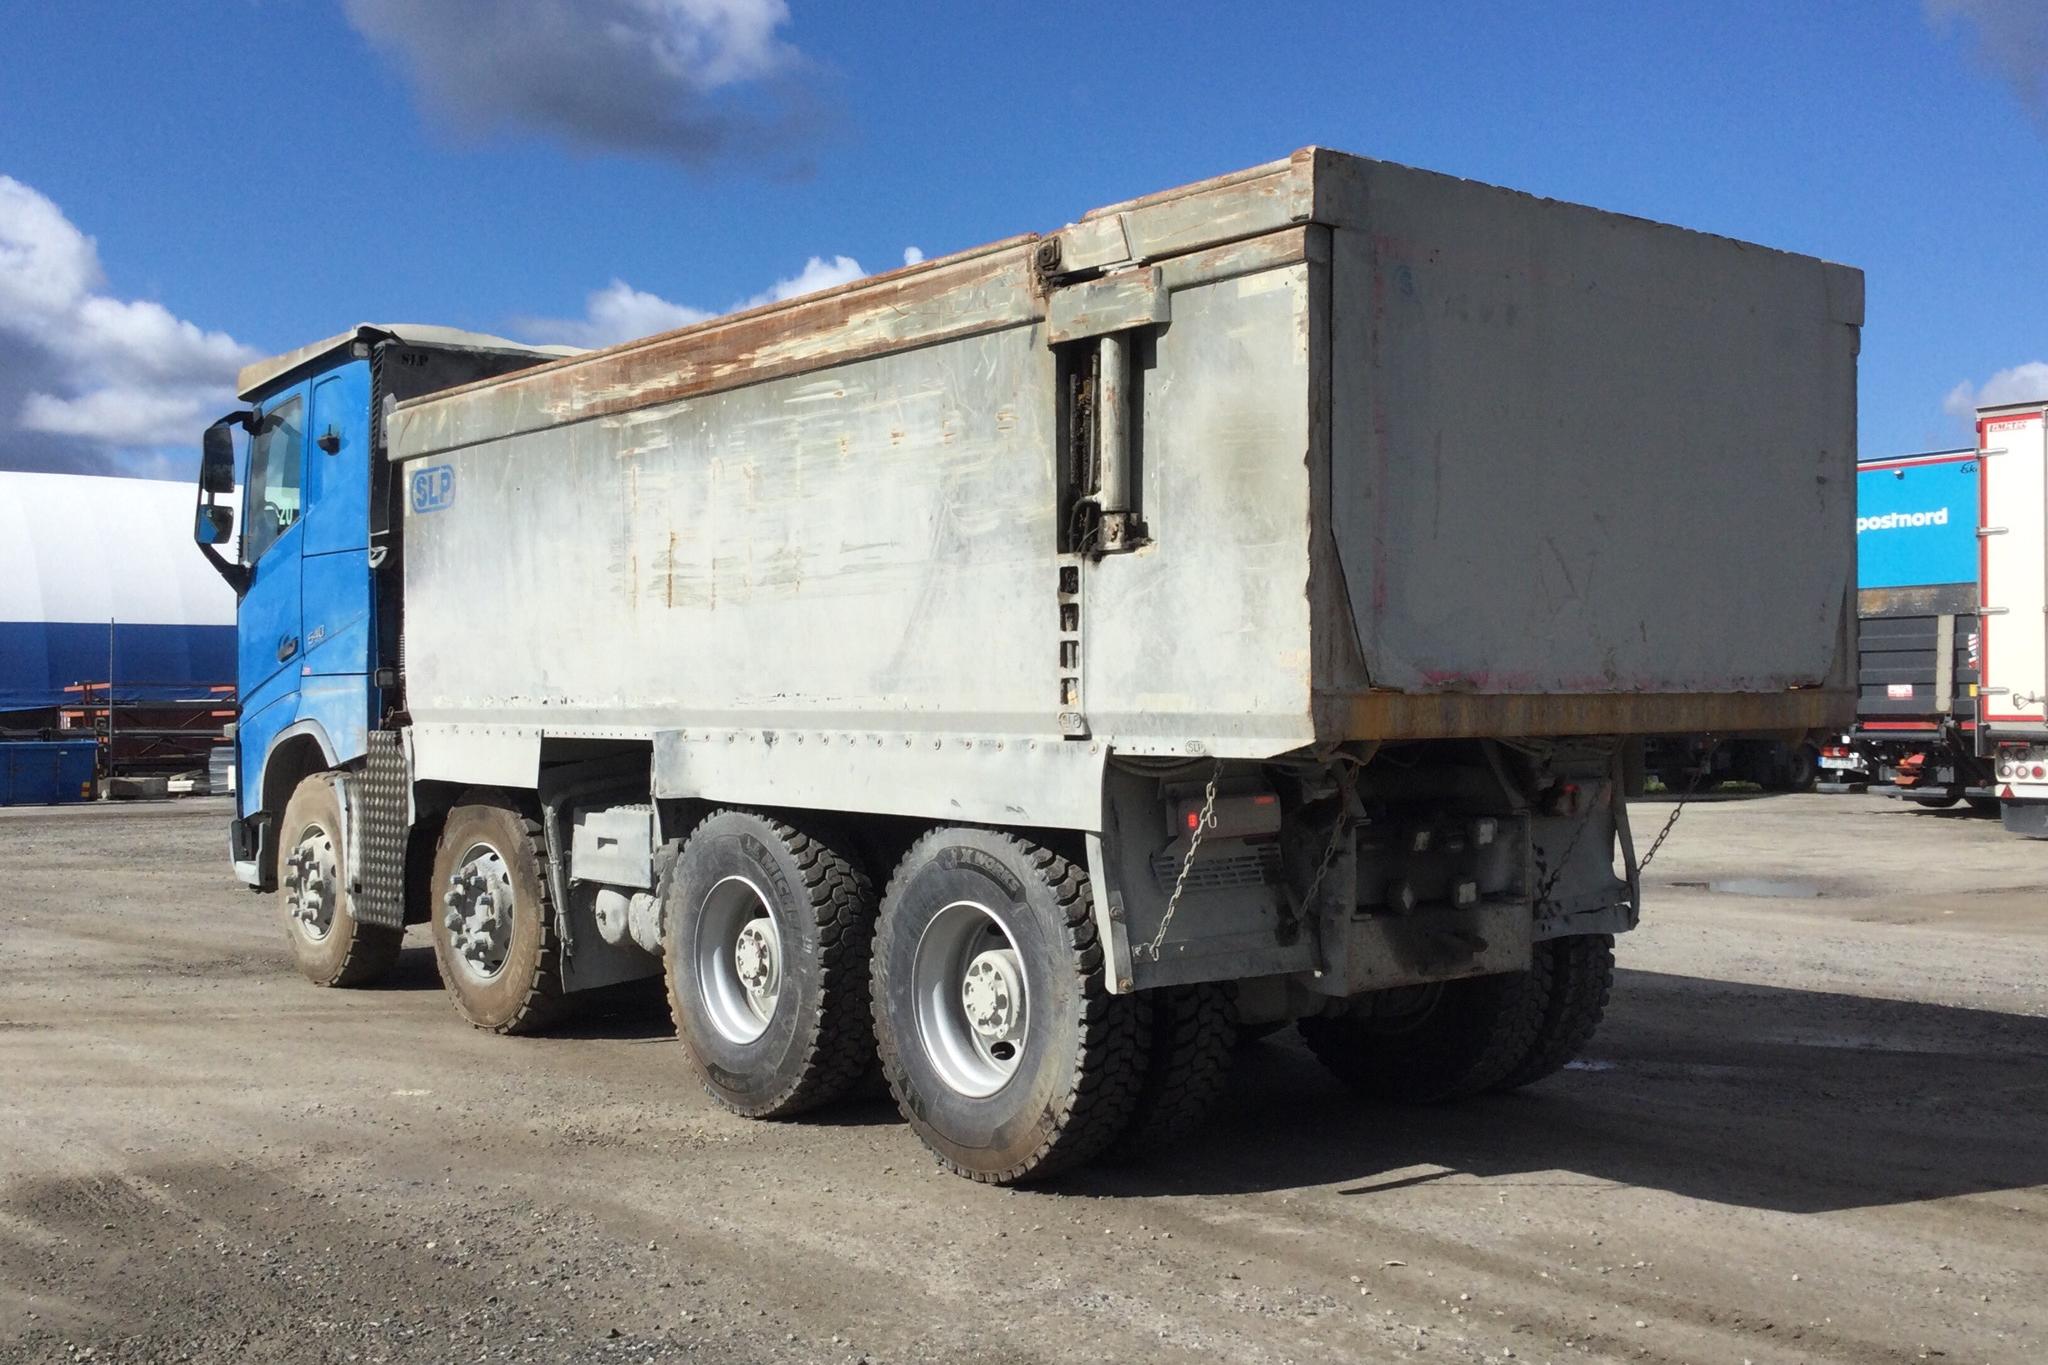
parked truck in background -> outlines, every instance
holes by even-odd
[[[1689,795],[1710,792],[1726,782],[1748,782],[1770,792],[1804,791],[1816,785],[1821,739],[1805,732],[1786,735],[1681,735],[1652,737],[1645,741],[1643,764],[1646,775],[1658,778],[1668,794]]]
[[[1523,1085],[1561,1067],[1591,1036],[1643,895],[1621,773],[1630,736],[1683,731],[1793,731],[1848,722],[1853,700],[1853,471],[1861,274],[1817,260],[1315,148],[1274,164],[1094,211],[1075,223],[591,354],[551,360],[482,338],[368,325],[244,371],[244,412],[207,432],[199,538],[231,538],[235,427],[255,432],[240,556],[215,554],[242,594],[237,875],[277,897],[300,969],[319,984],[364,985],[390,967],[406,925],[425,925],[456,1010],[481,1029],[541,1030],[611,982],[665,976],[683,1050],[716,1100],[747,1116],[792,1116],[847,1094],[878,1063],[910,1127],[955,1172],[1010,1183],[1174,1139],[1213,1097],[1236,1026],[1295,1021],[1317,1057],[1367,1096],[1426,1103]]]
[[[1981,706],[1976,751],[1986,763],[2007,830],[2037,838],[2048,838],[2048,395],[2040,400],[1986,407],[1978,411],[1978,582],[1980,598],[1979,660]]]
[[[1829,790],[1867,790],[1941,808],[1965,799],[1982,809],[1996,810],[1989,765],[1977,755],[1979,614],[1979,452],[1972,448],[1864,461],[1857,468],[1857,518],[1859,643],[1857,712],[1854,726],[1821,753]]]

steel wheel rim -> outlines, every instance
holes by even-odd
[[[332,931],[336,912],[340,880],[339,860],[332,837],[322,825],[310,824],[301,831],[300,838],[286,862],[286,881],[288,914],[297,932],[309,942],[324,942]]]
[[[509,956],[516,905],[509,865],[503,855],[489,843],[473,843],[458,860],[443,899],[443,923],[457,969],[478,983],[492,981],[502,974]]]
[[[995,910],[974,901],[956,901],[942,908],[926,925],[915,949],[911,972],[917,1034],[926,1057],[947,1087],[969,1098],[985,1098],[999,1091],[1016,1076],[1028,1038],[1030,1006],[1028,986],[1013,935]]]
[[[767,1031],[779,1001],[784,980],[784,953],[780,930],[765,892],[747,877],[727,876],[712,886],[699,906],[692,950],[692,970],[710,1022],[718,1034],[731,1043],[743,1045],[755,1042]]]

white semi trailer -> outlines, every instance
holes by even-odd
[[[954,1171],[989,1182],[1039,1178],[1122,1146],[1170,1142],[1212,1097],[1236,1028],[1295,1021],[1318,1057],[1370,1097],[1424,1103],[1525,1084],[1563,1065],[1592,1033],[1610,989],[1613,935],[1637,924],[1642,890],[1622,789],[1630,736],[1840,726],[1853,714],[1855,377],[1862,276],[1822,261],[1314,148],[1274,164],[1094,211],[1076,223],[603,351],[556,359],[441,330],[366,326],[249,370],[243,412],[209,434],[200,539],[228,539],[232,424],[255,440],[240,560],[207,547],[244,594],[237,871],[280,897],[299,962],[316,982],[359,984],[388,966],[406,924],[427,924],[453,1002],[474,1025],[509,1033],[545,1027],[592,987],[665,972],[682,1047],[716,1099],[744,1115],[789,1116],[842,1096],[878,1063],[916,1134]]]

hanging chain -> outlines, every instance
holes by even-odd
[[[1684,811],[1712,770],[1713,760],[1721,741],[1717,738],[1711,741],[1703,757],[1701,769],[1694,777],[1684,793],[1679,795],[1678,802],[1653,841],[1647,853],[1637,864],[1637,878],[1647,869],[1681,817]]]
[[[1186,881],[1205,834],[1215,823],[1214,812],[1222,763],[1219,758],[1206,785],[1203,805],[1196,824],[1191,833],[1189,845],[1167,906],[1157,930],[1149,944],[1141,945],[1138,951],[1147,955],[1155,962],[1160,961],[1160,950],[1182,897]]]
[[[1539,908],[1548,902],[1550,894],[1568,866],[1570,858],[1591,820],[1591,811],[1581,818],[1564,850],[1539,886],[1533,903]]]

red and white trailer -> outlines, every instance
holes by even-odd
[[[1977,751],[1992,763],[2006,828],[2031,837],[2048,838],[2048,397],[2037,401],[1983,408],[1978,413],[1979,480],[1980,714]]]

